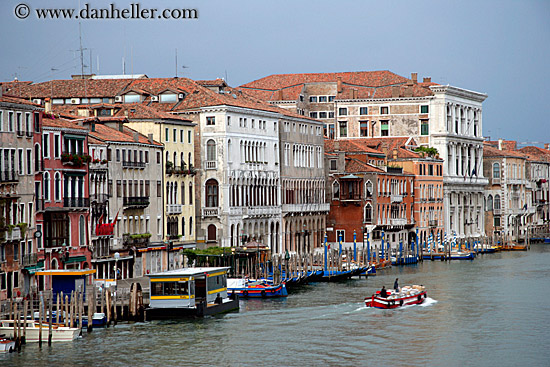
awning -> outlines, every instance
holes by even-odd
[[[76,256],[74,257],[69,257],[69,259],[63,262],[66,264],[71,263],[73,263],[87,261],[86,256]]]

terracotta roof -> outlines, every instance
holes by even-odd
[[[87,131],[87,128],[78,124],[77,122],[68,119],[56,117],[51,115],[44,115],[43,120],[43,127],[47,127],[73,129]]]
[[[516,141],[508,140],[502,140],[502,149],[505,150],[517,150],[517,143]],[[498,149],[499,140],[495,141],[486,141],[485,143]]]
[[[416,142],[408,137],[378,137],[376,138],[364,138],[344,139],[340,139],[337,141],[344,142],[350,142],[358,146],[365,146],[378,151],[382,152],[390,157],[394,149],[404,148],[409,140],[411,145],[416,145]]]
[[[32,84],[10,84],[8,87],[13,94],[28,98],[61,98],[82,97],[99,98],[116,96],[126,86],[133,81],[130,79],[69,79],[65,80],[55,80]]]
[[[546,162],[550,162],[550,150],[545,149],[534,146],[529,146],[519,149],[519,151],[527,156],[530,161]]]
[[[0,96],[0,102],[7,103],[20,104],[34,107],[38,107],[41,108],[41,106],[30,101],[24,98],[22,98],[10,95],[9,95],[4,94]]]
[[[188,119],[181,116],[165,112],[144,104],[138,103],[132,103],[130,104],[116,104],[111,106],[110,108],[114,108],[115,111],[114,116],[125,116],[129,119],[153,119],[176,120],[188,122],[193,122]]]
[[[239,88],[249,94],[267,101],[289,100],[296,101],[304,85],[311,83],[337,83],[341,80],[342,91],[337,94],[337,99],[353,99],[353,90],[356,89],[356,98],[392,98],[392,86],[399,86],[400,97],[409,96],[420,97],[434,95],[428,87],[438,83],[419,83],[415,84],[409,79],[398,75],[387,70],[382,71],[367,71],[326,73],[280,74],[272,75],[241,85]],[[282,93],[275,93],[281,89]]]
[[[384,173],[385,171],[379,168],[369,164],[363,162],[357,159],[351,158],[346,158],[345,161],[345,173],[349,174],[350,173],[370,172],[375,173]]]
[[[484,143],[483,152],[483,156],[486,157],[509,157],[525,159],[528,157],[524,154],[518,151],[504,149],[500,150],[491,145],[486,142]]]
[[[136,142],[134,139],[134,134],[137,133],[138,139],[137,143],[146,144],[151,144],[148,138],[142,134],[124,125],[122,132],[115,128],[108,126],[104,124],[99,123],[95,125],[95,131],[90,131],[89,135],[101,141],[122,142]],[[161,146],[163,145],[158,142],[154,141],[152,145]],[[105,123],[108,120],[104,120]]]
[[[351,153],[364,153],[371,154],[384,155],[384,152],[373,148],[361,143],[361,141],[351,140],[337,140],[325,139],[325,151],[333,152],[338,151],[346,152]]]
[[[224,79],[218,78],[214,80],[196,80],[195,82],[203,86],[214,86],[221,87],[228,86]]]

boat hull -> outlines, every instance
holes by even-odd
[[[80,333],[80,329],[55,325],[57,326],[52,326],[52,342],[64,342],[71,341],[77,338]],[[25,333],[26,335],[25,342],[39,342],[40,328],[37,323],[29,322],[27,325]],[[13,321],[4,320],[0,327],[0,334],[4,334],[8,338],[14,338],[14,332]],[[42,341],[47,342],[49,334],[49,324],[43,324],[41,329]],[[21,331],[23,331],[23,326],[21,323]]]
[[[288,296],[288,292],[284,283],[274,286],[260,286],[242,287],[238,287],[232,288],[228,287],[228,293],[232,294],[236,294],[243,298],[263,298],[284,297]]]
[[[0,353],[10,353],[14,351],[15,351],[15,341],[7,339],[0,339]]]
[[[371,307],[383,309],[390,309],[402,307],[408,305],[420,304],[424,302],[427,297],[427,291],[423,291],[417,294],[398,298],[379,297],[378,295],[374,295],[370,297],[365,298],[365,303],[366,307]]]

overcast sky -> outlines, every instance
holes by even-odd
[[[122,74],[125,59],[125,73],[144,73],[151,77],[172,77],[176,75],[176,48],[178,56],[178,75],[196,79],[225,78],[234,87],[271,74],[286,73],[388,70],[409,78],[411,72],[417,72],[420,80],[429,75],[433,81],[489,94],[483,105],[483,134],[494,139],[501,137],[526,142],[550,142],[550,121],[545,113],[550,95],[550,0],[482,1],[402,0],[312,1],[160,0],[155,1],[141,0],[83,1],[0,0],[0,81],[13,79],[39,81],[68,78],[81,71],[79,32],[79,20],[38,20],[35,11],[39,7],[83,8],[87,2],[94,8],[109,7],[112,2],[120,9],[129,8],[131,3],[139,3],[142,8],[198,9],[198,19],[142,20],[81,20],[85,73],[102,74]],[[32,10],[28,18],[21,20],[15,17],[15,7],[22,2]]]

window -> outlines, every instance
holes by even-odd
[[[327,101],[327,96],[318,96],[318,102],[321,103],[326,103]]]
[[[161,181],[157,181],[157,197],[161,197],[162,195],[162,185]]]
[[[188,142],[190,145],[191,141],[191,135],[192,137],[191,133],[192,134],[191,130],[188,130]]]
[[[328,96],[328,102],[333,102],[335,100],[335,96]]]
[[[40,113],[36,112],[34,114],[34,131],[35,133],[39,133],[40,131]],[[2,117],[2,116],[1,112],[0,115],[0,121]]]
[[[43,156],[44,158],[48,158],[50,157],[49,152],[49,134],[47,133],[46,132],[43,136]]]
[[[86,245],[85,232],[85,222],[84,217],[82,214],[79,219],[79,244],[80,246],[84,246]]]
[[[13,132],[14,130],[14,113],[15,112],[12,111],[8,112],[8,130],[9,132]]]
[[[28,175],[32,174],[32,149],[27,149],[26,154],[26,163],[27,173]]]
[[[207,161],[215,161],[216,159],[216,145],[215,141],[211,139],[212,140],[208,140],[207,145]]]
[[[421,135],[429,135],[429,125],[428,120],[421,120]]]
[[[141,102],[141,96],[137,94],[126,94],[124,97],[124,103],[137,103]]]
[[[337,160],[335,159],[331,159],[330,162],[330,170],[333,171],[337,170]]]
[[[160,102],[163,103],[170,103],[177,102],[178,98],[176,94],[174,93],[165,93],[160,95]]]
[[[372,197],[373,193],[373,185],[371,181],[367,181],[365,185],[365,190],[366,196],[367,198]]]
[[[340,186],[338,182],[336,181],[334,181],[332,187],[332,196],[333,200],[338,200],[340,197]]]
[[[213,179],[209,179],[205,184],[206,188],[206,207],[217,207],[218,205],[218,185],[217,181]]]
[[[359,112],[360,115],[368,115],[368,107],[360,107]]]
[[[165,128],[165,142],[168,142],[169,140],[169,128]]]
[[[316,118],[318,117],[318,113],[316,112],[310,112],[309,115],[311,118]]]
[[[500,178],[500,164],[498,163],[494,163],[493,166],[493,178],[498,179]]]
[[[494,227],[500,227],[501,225],[501,220],[500,216],[495,216],[494,219]]]
[[[501,208],[500,197],[501,196],[497,194],[496,196],[495,194],[494,201],[494,209],[496,210],[500,210]]]
[[[339,123],[340,133],[340,137],[347,137],[347,122],[345,121],[340,121]]]
[[[319,118],[323,118],[323,119],[327,118],[327,112],[319,112]]]
[[[192,183],[189,183],[189,205],[193,205],[193,187]]]
[[[215,125],[215,117],[213,116],[208,116],[210,117],[206,117],[206,124],[207,126],[211,126]]]
[[[360,136],[363,137],[368,137],[368,121],[360,121]]]
[[[493,209],[493,199],[492,195],[489,195],[487,199],[487,206],[486,210],[488,211],[492,211]]]
[[[425,114],[429,113],[429,106],[427,105],[423,105],[421,106],[420,107],[420,113]]]
[[[316,103],[317,101],[317,96],[310,96],[309,98],[309,102]]]
[[[177,141],[177,129],[174,128],[173,131],[173,142],[176,143]]]
[[[227,116],[227,125],[230,126],[231,124],[231,116]]]
[[[347,108],[343,107],[342,107],[338,109],[338,115],[341,116],[346,116],[348,113]]]
[[[385,106],[386,107],[380,107],[380,114],[384,115],[385,114],[389,114],[389,107]]]
[[[328,114],[328,118],[334,118],[335,114],[334,115],[334,111],[329,111]]]
[[[44,172],[43,176],[44,188],[44,199],[47,201],[51,200],[50,199],[50,176],[48,172]]]
[[[380,121],[381,125],[381,136],[389,136],[389,121],[385,120],[387,121]]]
[[[372,208],[371,204],[367,204],[365,207],[364,218],[365,223],[369,223],[368,224],[372,223]]]

